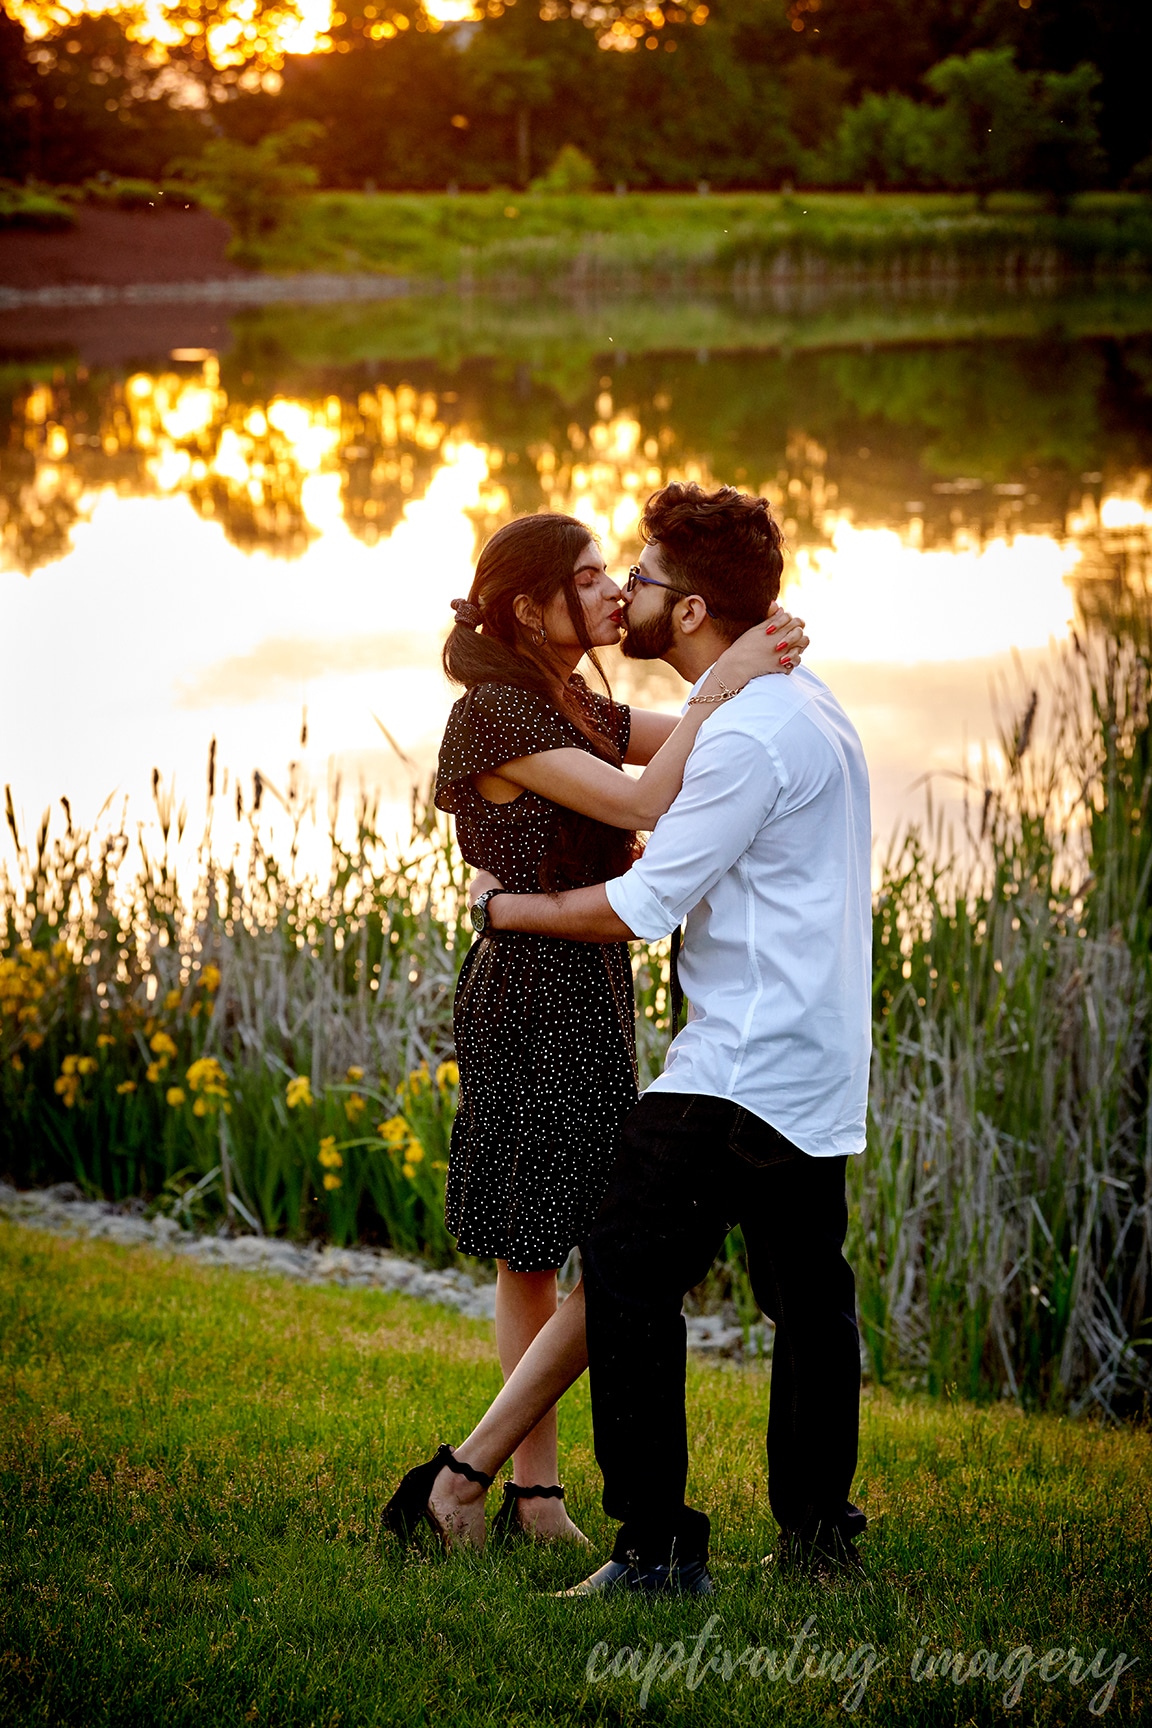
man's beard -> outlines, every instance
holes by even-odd
[[[678,598],[670,594],[665,596],[663,612],[644,623],[628,621],[619,647],[624,657],[642,660],[660,659],[672,645],[674,638],[673,612]]]

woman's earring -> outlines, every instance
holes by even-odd
[[[547,643],[547,636],[545,628],[542,625],[535,634],[534,641],[539,645],[543,645]]]

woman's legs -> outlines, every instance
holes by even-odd
[[[555,1403],[586,1369],[583,1281],[557,1310],[553,1274],[514,1274],[501,1267],[505,1302],[497,1285],[497,1343],[506,1377],[505,1386],[467,1439],[453,1450],[457,1458],[488,1475],[494,1475],[510,1457],[515,1457],[515,1480],[525,1485],[557,1482]],[[445,1468],[437,1477],[429,1501],[437,1521],[452,1532],[458,1543],[479,1546],[483,1539],[483,1490]],[[570,1535],[576,1532],[559,1500],[527,1500],[521,1503],[522,1521],[541,1535]],[[523,1291],[512,1280],[536,1279],[536,1286]],[[553,1278],[550,1308],[546,1281]]]
[[[557,1271],[512,1272],[504,1261],[498,1261],[495,1319],[497,1349],[506,1385],[530,1345],[557,1312]],[[523,1485],[557,1483],[557,1418],[554,1404],[546,1411],[513,1452],[513,1481]]]

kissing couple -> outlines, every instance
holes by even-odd
[[[798,660],[808,643],[803,624],[778,606],[783,539],[766,500],[734,489],[671,483],[649,498],[641,519],[642,554],[620,590],[586,524],[547,511],[511,521],[486,543],[444,649],[445,671],[465,692],[452,708],[439,757],[436,804],[454,815],[460,851],[472,867],[474,943],[461,968],[453,1016],[461,1086],[447,1177],[446,1219],[462,1253],[497,1260],[496,1337],[505,1386],[468,1436],[407,1473],[384,1511],[385,1526],[406,1544],[425,1520],[449,1549],[485,1542],[485,1494],[508,1459],[514,1466],[493,1525],[506,1535],[589,1544],[567,1513],[557,1465],[556,1402],[587,1367],[605,1513],[621,1523],[610,1559],[565,1595],[618,1591],[710,1593],[708,1515],[687,1504],[685,1293],[704,1278],[731,1228],[742,1227],[753,1294],[775,1325],[767,1433],[769,1503],[780,1528],[779,1565],[818,1574],[859,1565],[855,1543],[867,1520],[848,1498],[857,1458],[860,1364],[853,1274],[845,1259],[847,1159],[864,1150],[871,1011],[870,815],[867,770],[857,733],[828,688]],[[690,1011],[659,1076],[638,1100],[630,941],[667,938],[687,920],[677,967]],[[613,702],[595,652],[619,642],[626,657],[667,661],[691,687],[681,719]],[[556,1276],[574,1246],[581,1248],[582,1280],[559,1306]],[[585,658],[605,688],[593,689],[576,669]]]

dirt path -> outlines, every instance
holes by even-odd
[[[225,222],[203,211],[174,212],[128,211],[81,207],[74,230],[44,234],[15,230],[0,231],[0,286],[27,289],[76,284],[110,286],[218,280],[249,275],[226,259],[229,230]]]

